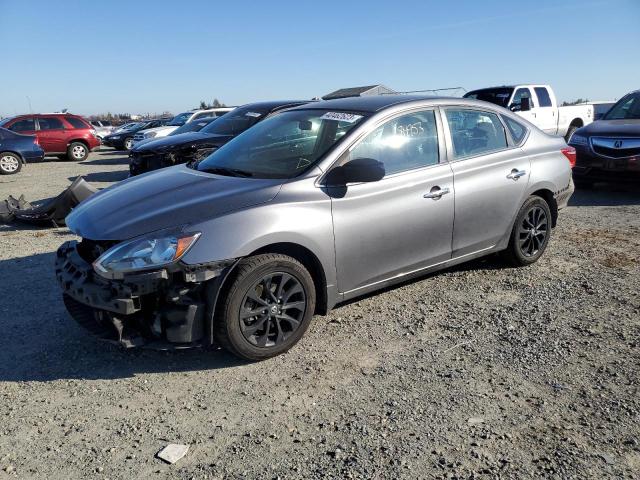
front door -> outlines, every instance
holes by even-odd
[[[520,148],[509,145],[505,129],[499,117],[494,113],[475,109],[447,108],[445,114],[451,137],[449,156],[452,160],[452,167],[456,192],[455,205],[455,223],[452,249],[454,258],[488,249],[496,245],[509,230],[516,213],[523,203],[530,172],[530,161]]]
[[[17,120],[12,123],[8,124],[6,128],[16,133],[27,135],[36,135],[36,128],[35,121],[34,117],[24,117]]]
[[[537,115],[537,108],[531,92],[529,88],[521,87],[516,90],[508,107],[517,114],[537,126],[538,126]],[[529,110],[522,111],[523,99],[528,99],[529,106]]]
[[[454,192],[450,165],[441,161],[445,153],[441,146],[434,110],[423,110],[389,120],[364,137],[337,163],[342,164],[357,158],[371,158],[384,163],[386,175],[382,180],[376,182],[353,184],[340,188],[329,188],[328,192],[332,199],[332,205],[338,284],[339,291],[352,296],[365,289],[390,278],[421,269],[450,259],[454,208]]]

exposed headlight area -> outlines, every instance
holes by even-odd
[[[588,141],[589,141],[588,137],[580,134],[574,133],[569,140],[568,144],[575,146],[584,146],[588,145]]]
[[[92,264],[95,272],[105,278],[113,279],[122,278],[125,274],[164,267],[177,261],[189,250],[199,237],[201,233],[192,233],[188,234],[175,234],[156,237],[149,237],[131,240],[119,244],[109,249]]]
[[[144,134],[144,138],[147,139],[156,137],[157,133],[158,132],[149,132]]]
[[[109,139],[116,140],[117,140],[121,138],[121,135],[113,135],[109,137],[111,138]]]

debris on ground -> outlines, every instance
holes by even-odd
[[[169,444],[162,449],[158,452],[157,457],[161,459],[170,464],[174,464],[175,463],[185,456],[188,451],[189,447],[188,445],[178,444]]]

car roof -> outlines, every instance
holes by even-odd
[[[429,101],[435,104],[454,103],[472,104],[477,105],[477,101],[455,97],[434,96],[420,95],[407,95],[396,94],[392,95],[375,95],[359,97],[353,97],[315,102],[311,105],[304,105],[295,108],[300,110],[309,109],[318,109],[341,110],[365,112],[374,113],[393,106],[409,103]],[[481,103],[486,105],[486,102]]]
[[[265,101],[249,103],[242,105],[238,107],[243,109],[250,108],[257,110],[266,111],[271,111],[282,107],[291,106],[297,106],[314,102],[313,100],[275,100],[273,101]]]

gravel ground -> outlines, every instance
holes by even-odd
[[[93,339],[66,315],[53,274],[54,249],[73,236],[65,229],[0,228],[0,290],[4,292],[0,308],[0,478],[540,478],[638,478],[640,474],[640,298],[640,190],[618,191],[604,185],[593,191],[578,191],[561,215],[549,248],[538,264],[522,269],[507,268],[494,257],[453,269],[339,307],[326,317],[317,317],[300,344],[287,354],[262,363],[246,364],[219,350],[177,352],[125,351]],[[82,164],[50,161],[31,165],[16,176],[0,177],[0,198],[23,193],[29,201],[55,196],[78,174],[100,187],[126,177],[126,158],[119,153],[95,152]],[[189,453],[175,465],[166,465],[154,455],[168,443],[190,444]]]

